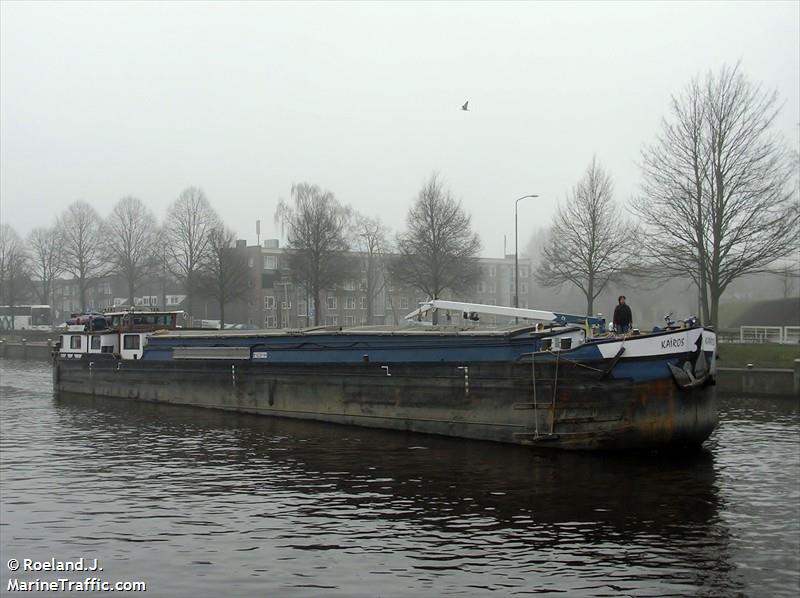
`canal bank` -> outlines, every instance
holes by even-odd
[[[49,360],[53,349],[54,341],[50,339],[42,341],[30,341],[26,339],[14,340],[0,339],[0,357],[10,359]]]
[[[729,394],[739,394],[757,397],[800,397],[800,359],[797,359],[791,368],[718,367],[717,384],[718,391],[723,391]]]

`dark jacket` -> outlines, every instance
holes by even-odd
[[[618,304],[615,309],[613,317],[613,322],[616,326],[617,324],[624,325],[630,325],[632,322],[632,313],[630,307],[626,304]]]

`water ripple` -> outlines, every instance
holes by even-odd
[[[671,596],[796,595],[800,581],[800,439],[797,403],[727,398],[721,400],[721,424],[702,453],[680,457],[624,456],[538,452],[507,446],[78,396],[52,397],[48,365],[0,359],[0,549],[9,558],[99,558],[109,578],[147,580],[149,594],[161,596],[393,596],[554,594],[572,596]]]

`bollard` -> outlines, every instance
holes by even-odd
[[[3,339],[4,340],[0,340],[0,356],[4,357],[4,359],[7,355],[6,354],[7,346],[5,340]]]
[[[23,338],[21,340],[21,346],[22,360],[27,359],[27,339]]]

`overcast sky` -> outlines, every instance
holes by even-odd
[[[778,91],[784,107],[778,123],[789,144],[797,149],[800,118],[800,2],[654,3],[265,3],[1,3],[0,8],[0,216],[24,236],[34,225],[49,224],[74,199],[87,200],[104,216],[122,195],[140,196],[162,219],[167,205],[188,185],[200,186],[237,234],[255,243],[255,219],[262,220],[262,238],[278,236],[272,217],[278,199],[288,198],[292,183],[305,181],[329,188],[341,201],[400,230],[409,206],[425,179],[436,170],[471,214],[487,256],[501,257],[504,235],[513,254],[514,198],[534,192],[541,197],[520,204],[521,248],[535,227],[545,225],[595,154],[613,177],[619,202],[627,202],[641,184],[637,163],[642,144],[653,140],[670,99],[693,75],[741,60],[743,71],[752,79]],[[470,112],[458,109],[468,99]]]

